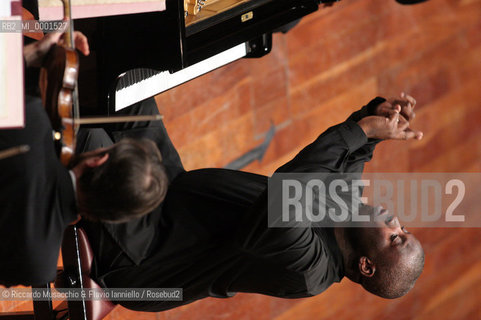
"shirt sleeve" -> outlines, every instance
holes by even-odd
[[[323,242],[310,226],[304,222],[297,223],[281,228],[274,228],[268,227],[268,210],[277,199],[271,199],[265,190],[250,211],[240,229],[240,239],[242,249],[252,254],[266,258],[273,259],[288,270],[299,272],[311,271],[317,268],[326,269],[327,265],[325,260],[330,258]],[[362,172],[364,161],[369,161],[377,141],[369,141],[364,132],[357,123],[363,117],[369,115],[382,98],[376,98],[360,110],[352,114],[345,122],[331,127],[323,133],[312,143],[306,147],[290,161],[276,170],[276,173],[328,173]]]
[[[337,125],[330,128],[323,133],[312,143],[303,149],[295,158],[276,170],[276,173],[284,173],[303,172],[307,173],[322,172],[340,172],[344,171],[349,156],[368,142],[367,136],[355,121],[348,120],[343,123]]]
[[[356,122],[367,116],[374,115],[376,106],[385,101],[383,97],[376,97],[358,111],[352,113],[345,122],[329,128],[323,133],[312,143],[303,149],[295,158],[275,171],[279,173],[308,172],[362,172],[364,163],[371,159],[375,146],[382,140],[368,139],[364,132]]]
[[[375,148],[378,143],[382,141],[378,139],[368,139],[366,143],[361,147],[356,150],[356,151],[349,155],[345,165],[344,172],[349,173],[362,173],[364,169],[364,164],[372,159],[373,153]],[[357,111],[351,114],[347,121],[353,121],[357,122],[363,118],[367,116],[375,115],[375,110],[378,105],[386,101],[387,100],[381,97],[377,97]]]

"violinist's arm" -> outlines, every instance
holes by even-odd
[[[24,46],[24,57],[27,67],[41,67],[43,60],[45,56],[53,45],[58,43],[62,44],[63,39],[62,34],[63,33],[53,32],[49,33],[40,40],[32,43],[28,45]],[[89,55],[90,53],[87,38],[85,35],[78,31],[74,31],[74,40],[76,49],[77,49],[85,55]]]

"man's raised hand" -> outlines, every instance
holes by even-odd
[[[388,99],[384,102],[378,105],[375,110],[375,115],[383,116],[388,117],[390,112],[395,109],[396,105],[399,105],[401,108],[400,113],[407,121],[411,121],[415,118],[415,114],[414,109],[416,104],[416,100],[412,97],[408,95],[403,92],[399,97],[393,97]]]
[[[368,138],[385,140],[389,139],[404,140],[415,139],[419,140],[423,138],[423,133],[419,131],[415,131],[409,128],[409,121],[403,116],[400,113],[402,109],[401,105],[397,104],[389,110],[387,110],[387,116],[383,115],[375,116],[369,116],[362,119],[358,122],[358,124],[364,132]]]
[[[367,122],[370,122],[369,126],[374,125],[378,134],[385,138],[376,138],[378,139],[402,139],[406,140],[415,138],[413,139],[421,140],[424,134],[420,131],[415,131],[410,128],[410,123],[415,117],[414,108],[416,104],[416,100],[412,96],[408,95],[403,92],[400,96],[387,99],[386,101],[378,105],[375,110],[375,115],[378,116],[383,117],[386,122],[384,125],[379,119],[375,120],[369,120],[364,121],[363,126],[368,126]],[[395,126],[392,122],[393,117],[395,117],[397,126]],[[387,130],[391,130],[388,135]],[[400,129],[404,129],[401,132]]]

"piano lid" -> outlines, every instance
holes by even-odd
[[[209,5],[205,4],[201,10],[194,18],[182,15],[180,23],[184,26],[181,30],[181,37],[183,52],[182,59],[183,67],[187,67],[242,42],[248,41],[261,35],[270,33],[274,30],[317,10],[319,4],[318,0],[218,0]]]
[[[71,0],[72,4],[72,19],[120,15],[161,11],[166,11],[166,0]],[[58,19],[63,16],[62,2],[59,0],[38,0],[40,20],[53,20]]]
[[[88,36],[91,47],[91,53],[89,57],[80,56],[79,93],[81,111],[85,114],[105,114],[105,107],[111,112],[123,105],[128,105],[137,98],[144,98],[144,93],[150,96],[183,82],[184,78],[179,80],[179,76],[189,72],[182,69],[197,70],[198,63],[208,61],[212,57],[246,43],[247,47],[247,57],[260,57],[268,53],[271,47],[272,32],[317,10],[320,0],[215,0],[204,0],[206,5],[202,10],[217,10],[216,14],[203,17],[196,22],[189,22],[185,14],[184,0],[165,0],[166,10],[161,12],[154,12],[75,19],[75,28]],[[195,77],[200,72],[193,72]],[[170,76],[164,77],[168,72]]]

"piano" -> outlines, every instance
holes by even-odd
[[[241,58],[258,58],[270,53],[272,46],[272,32],[278,28],[297,20],[317,10],[321,2],[330,3],[336,1],[302,0],[218,0],[216,6],[226,3],[225,9],[216,14],[208,13],[196,16],[188,15],[184,12],[184,0],[165,0],[166,10],[162,11],[99,17],[75,19],[75,29],[83,32],[89,39],[91,54],[87,57],[80,57],[79,96],[81,111],[83,115],[109,114],[170,89],[194,78]]]

